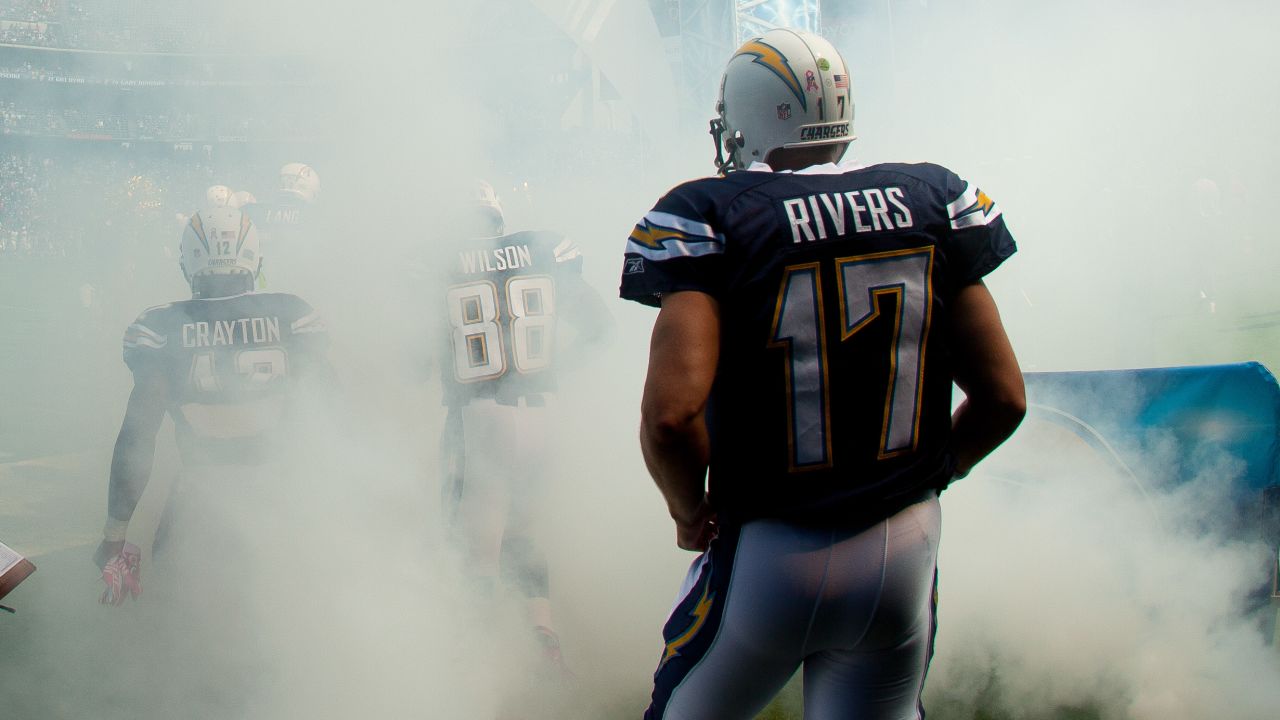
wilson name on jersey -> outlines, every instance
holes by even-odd
[[[977,281],[1017,250],[998,207],[980,190],[939,165],[885,164],[863,167],[847,164],[821,166],[797,173],[747,171],[685,183],[670,192],[638,224],[627,242],[620,296],[655,306],[664,294],[688,289],[708,293],[720,300],[722,329],[720,368],[707,412],[712,439],[710,490],[717,507],[739,517],[868,513],[948,481],[952,466],[948,452],[952,380],[946,330],[951,297],[962,287]]]
[[[521,232],[498,237],[471,239],[457,243],[443,258],[449,267],[443,317],[450,340],[444,346],[443,378],[446,404],[461,405],[473,398],[495,398],[502,402],[514,402],[522,395],[555,390],[555,375],[558,291],[568,283],[581,283],[581,256],[576,246],[562,235],[546,232]]]
[[[169,385],[169,411],[174,420],[179,447],[185,464],[257,464],[269,460],[271,446],[286,420],[295,378],[323,355],[328,336],[324,323],[308,304],[294,295],[277,293],[250,293],[228,297],[180,301],[146,310],[127,330],[124,339],[124,360],[136,376],[158,373]]]

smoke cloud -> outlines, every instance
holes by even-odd
[[[9,599],[21,612],[0,618],[0,694],[20,718],[317,717],[490,717],[537,685],[537,652],[516,601],[481,590],[442,526],[439,490],[440,392],[424,346],[431,287],[416,270],[434,263],[458,189],[484,177],[501,195],[509,229],[555,229],[583,248],[586,279],[607,298],[615,296],[623,242],[632,225],[669,186],[713,171],[704,127],[712,108],[683,106],[662,47],[630,46],[638,80],[593,70],[617,65],[629,20],[662,3],[505,0],[476,4],[374,2],[335,10],[297,2],[172,6],[174,22],[195,12],[249,78],[282,70],[253,64],[262,53],[289,54],[304,86],[267,90],[243,113],[272,120],[302,116],[309,141],[192,153],[179,162],[139,153],[127,161],[161,209],[135,222],[124,175],[99,150],[0,143],[29,177],[83,190],[44,195],[44,215],[87,220],[93,229],[56,262],[0,257],[0,326],[9,338],[0,369],[0,539],[32,555],[42,570]],[[1273,278],[1280,259],[1266,223],[1280,147],[1269,136],[1280,117],[1275,6],[1259,2],[1141,4],[895,1],[828,5],[829,33],[852,67],[860,161],[936,161],[979,183],[1001,206],[1022,250],[989,280],[1026,370],[1148,366],[1259,359],[1276,368]],[[1064,709],[1109,718],[1263,717],[1277,704],[1276,657],[1247,598],[1268,571],[1265,546],[1218,528],[1233,459],[1210,459],[1186,487],[1140,492],[1125,474],[1033,425],[943,498],[939,636],[925,704],[941,717],[1053,717]],[[290,472],[268,478],[208,479],[195,565],[174,566],[146,556],[143,601],[116,611],[96,606],[96,572],[88,558],[101,533],[110,453],[131,380],[119,357],[119,335],[142,308],[189,296],[176,262],[177,212],[196,208],[211,183],[265,194],[286,161],[307,161],[322,175],[322,224],[301,254],[266,259],[271,288],[298,293],[328,317],[341,397],[316,399]],[[663,622],[687,563],[640,459],[635,429],[653,311],[609,300],[617,326],[610,344],[581,359],[559,393],[554,469],[539,508],[551,563],[552,601],[566,659],[577,675],[568,710],[530,698],[523,709],[568,718],[636,717],[646,705]],[[129,533],[146,550],[178,464],[169,426],[162,430],[153,481]],[[158,15],[138,41],[160,42],[178,31]],[[189,88],[173,90],[173,105],[195,112],[207,99]],[[39,107],[44,92],[22,85],[12,101]],[[1151,450],[1140,475],[1158,476],[1168,457]],[[800,717],[792,692],[772,712]],[[705,67],[705,94],[718,83],[719,64]],[[109,55],[99,71],[120,72]]]

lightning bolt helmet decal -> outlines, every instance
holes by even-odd
[[[802,109],[807,110],[807,101],[799,79],[785,57],[779,50],[759,39],[755,39],[746,43],[736,52],[734,57],[745,55],[755,56],[753,62],[768,69],[781,79],[791,91],[799,103]]]

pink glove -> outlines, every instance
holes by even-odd
[[[123,603],[126,595],[130,595],[136,600],[142,592],[140,581],[140,552],[138,547],[130,543],[126,543],[121,551],[107,562],[102,571],[102,579],[107,586],[100,598],[100,604],[118,606]]]

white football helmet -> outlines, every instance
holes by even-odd
[[[482,231],[487,231],[490,225],[492,228],[492,236],[502,236],[505,232],[505,222],[501,205],[494,189],[487,181],[479,180],[476,186],[476,193],[473,199],[474,203],[482,218]]]
[[[251,192],[244,190],[233,192],[228,202],[228,207],[237,208],[237,209],[258,203],[255,197]]]
[[[320,180],[318,174],[308,165],[296,162],[292,162],[280,167],[280,190],[285,193],[296,196],[308,203],[316,202],[320,188]]]
[[[228,186],[222,185],[212,185],[206,191],[206,199],[205,206],[209,208],[218,208],[227,207],[232,197],[232,191]]]
[[[763,162],[773,149],[848,143],[855,138],[852,131],[853,105],[849,72],[841,55],[829,41],[813,33],[788,29],[775,29],[742,45],[731,58],[723,75],[717,107],[718,117],[711,121],[711,132],[717,144],[716,165],[723,172],[745,168],[755,161]]]
[[[250,281],[250,288],[260,269],[262,260],[257,232],[248,215],[236,208],[224,207],[206,209],[192,215],[184,230],[180,243],[180,265],[187,280],[194,289],[199,278],[214,275],[229,275],[244,274]]]

